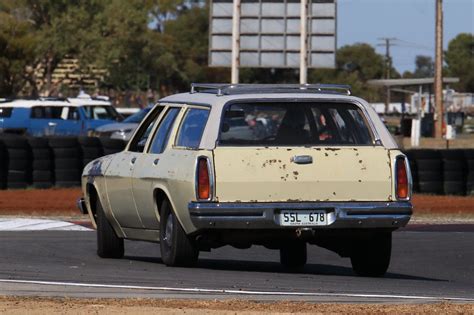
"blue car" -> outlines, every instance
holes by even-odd
[[[8,133],[27,134],[34,136],[55,135],[86,135],[90,133],[100,126],[114,122],[121,121],[122,117],[108,101],[89,98],[71,98],[66,100],[51,100],[47,99],[31,100],[17,100],[9,101],[5,100],[0,103],[0,132]]]

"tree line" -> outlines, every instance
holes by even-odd
[[[0,97],[51,95],[55,92],[51,84],[53,72],[64,58],[71,56],[79,61],[83,71],[90,71],[91,65],[105,70],[105,76],[101,82],[101,87],[121,91],[137,91],[156,90],[162,95],[189,89],[190,82],[229,82],[230,68],[208,67],[208,43],[209,9],[208,3],[201,0],[0,0]],[[372,101],[382,100],[383,90],[367,86],[366,80],[383,78],[388,62],[368,44],[359,43],[339,48],[336,57],[336,69],[311,69],[308,74],[309,82],[350,84],[355,94]],[[460,77],[461,82],[453,87],[462,92],[474,92],[474,36],[470,34],[460,34],[451,41],[445,54],[445,75]],[[242,83],[298,83],[298,69],[258,69],[242,68],[240,78]],[[401,74],[391,68],[391,78],[432,76],[433,70],[433,60],[426,56],[417,56],[415,71]],[[37,70],[40,65],[43,72],[41,89],[38,85]]]

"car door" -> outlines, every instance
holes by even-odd
[[[174,106],[165,108],[164,113],[155,129],[153,136],[147,149],[148,153],[142,154],[138,157],[137,166],[133,169],[132,184],[133,193],[138,212],[144,227],[147,229],[159,229],[159,221],[157,207],[154,200],[153,191],[153,184],[156,178],[162,178],[170,175],[168,167],[163,167],[163,163],[160,160],[167,147],[169,140],[174,134],[174,128],[179,120],[180,107]]]
[[[79,119],[79,114],[76,107],[68,106],[63,107],[61,112],[60,121],[56,127],[57,134],[66,135],[79,135],[81,131],[81,123]]]
[[[132,185],[132,174],[134,169],[139,163],[149,136],[160,114],[160,109],[156,108],[151,112],[139,127],[125,151],[115,154],[111,163],[106,172],[106,183],[110,206],[115,218],[119,223],[121,227],[130,228],[143,228],[143,224],[138,214],[133,196]]]

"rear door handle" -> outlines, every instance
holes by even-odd
[[[157,160],[156,158],[153,162],[153,166],[154,164],[155,166],[158,165],[159,161],[158,157]]]
[[[136,157],[133,157],[131,160],[131,164],[134,164],[136,161]]]
[[[313,163],[313,159],[312,156],[306,155],[300,155],[298,156],[294,156],[291,158],[291,162],[293,162],[297,164],[311,164]]]

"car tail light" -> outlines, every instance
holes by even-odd
[[[198,161],[197,176],[197,195],[198,199],[202,200],[206,200],[210,199],[211,195],[211,191],[210,176],[209,171],[208,162],[207,158],[203,157],[200,157]]]
[[[400,199],[405,199],[409,198],[409,182],[408,173],[406,165],[406,161],[404,157],[398,157],[396,160],[396,190],[397,198]]]

